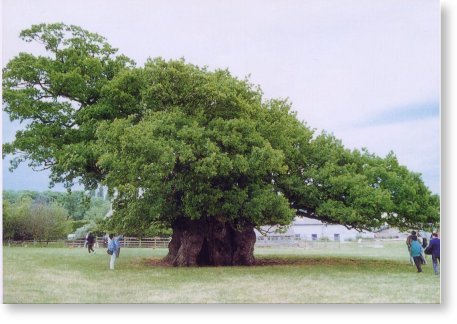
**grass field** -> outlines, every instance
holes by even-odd
[[[122,249],[114,271],[108,270],[109,257],[101,247],[95,255],[90,255],[83,248],[45,248],[3,247],[3,303],[440,303],[440,276],[434,275],[430,260],[423,273],[417,273],[415,267],[410,265],[404,242],[389,241],[373,246],[354,243],[343,244],[338,248],[305,249],[301,248],[257,248],[255,253],[260,265],[251,267],[219,267],[177,268],[161,266],[159,261],[166,253],[166,249]]]

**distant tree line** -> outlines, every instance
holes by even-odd
[[[66,238],[68,234],[74,234],[74,238],[83,238],[90,231],[99,236],[114,230],[110,221],[106,217],[111,207],[111,198],[101,186],[98,190],[64,192],[46,191],[42,192],[25,190],[21,191],[3,190],[3,240],[28,240],[47,241]],[[168,236],[172,233],[171,229],[152,222],[148,228],[125,229],[121,234],[140,237]]]
[[[102,232],[103,224],[103,220],[110,208],[111,204],[103,193],[103,188],[97,191],[87,192],[82,191],[66,192],[61,192],[47,191],[43,192],[31,191],[13,191],[9,190],[3,191],[3,240],[31,240],[46,241],[66,238],[69,233],[79,232],[81,236],[85,235],[81,229],[96,231]]]

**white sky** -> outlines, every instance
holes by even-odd
[[[440,9],[438,0],[297,0],[275,1],[271,0],[229,1],[149,1],[89,0],[77,1],[39,0],[3,0],[2,18],[3,30],[3,65],[21,51],[33,51],[34,47],[18,39],[19,32],[33,24],[59,22],[77,25],[102,35],[122,53],[134,59],[141,66],[148,57],[162,56],[167,59],[185,58],[190,63],[211,68],[228,68],[234,75],[242,77],[250,74],[252,83],[259,84],[268,98],[278,97],[289,98],[300,119],[313,128],[334,133],[349,148],[367,147],[370,151],[382,156],[393,150],[402,163],[413,171],[422,173],[425,182],[433,192],[440,193]],[[46,190],[48,182],[45,175],[30,174],[25,166],[11,174],[3,166],[4,189],[19,189],[23,187]],[[11,140],[13,127],[3,114],[4,141]]]

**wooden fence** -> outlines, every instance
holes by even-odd
[[[365,240],[362,242],[351,242],[308,240],[295,236],[284,236],[258,236],[255,245],[257,247],[295,247],[307,249],[328,249],[339,248],[343,245],[351,243],[356,244],[360,247],[367,245],[371,246],[375,245],[379,245],[379,242],[375,242],[371,240]],[[121,240],[121,247],[126,248],[167,248],[171,238],[167,238],[153,237],[149,238],[123,237]],[[25,241],[4,241],[4,244],[8,246],[22,246],[27,247],[38,246],[61,247],[65,246],[75,248],[85,247],[85,239],[77,239],[75,240],[71,240],[35,241],[31,240]],[[97,237],[96,240],[95,248],[101,248],[106,247],[106,243],[102,237]]]
[[[125,236],[121,242],[121,243],[123,247],[131,247],[140,248],[144,247],[149,248],[168,248],[168,245],[171,240],[171,238],[162,238],[158,237],[146,238],[126,237]]]
[[[162,238],[158,237],[146,238],[128,237],[124,237],[120,240],[121,244],[121,247],[130,248],[167,248],[171,238]],[[72,247],[84,247],[85,241],[83,238],[78,240],[69,240],[65,241],[65,245]],[[107,242],[101,237],[97,237],[96,240],[95,247],[107,247]]]
[[[171,238],[163,238],[157,237],[147,238],[125,237],[120,240],[121,242],[121,247],[130,248],[167,248]],[[61,240],[39,241],[30,240],[18,241],[5,241],[4,244],[10,246],[21,246],[25,247],[40,246],[65,246],[75,248],[85,247],[85,239],[76,239],[74,240]],[[97,237],[96,239],[95,248],[106,247],[106,241],[104,241],[103,237]]]

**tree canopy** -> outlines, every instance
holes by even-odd
[[[280,99],[265,99],[260,88],[250,83],[248,79],[238,79],[225,70],[212,71],[180,60],[149,59],[142,67],[136,67],[132,60],[119,54],[100,36],[77,27],[60,24],[40,24],[22,32],[21,38],[42,43],[49,55],[43,57],[23,52],[11,60],[3,70],[3,96],[4,108],[11,118],[25,123],[25,130],[17,132],[14,141],[3,145],[4,154],[13,154],[12,168],[24,160],[34,167],[51,169],[51,182],[62,182],[70,186],[75,181],[81,181],[89,190],[101,183],[107,185],[114,198],[113,206],[115,211],[112,222],[120,232],[133,227],[172,226],[179,219],[215,219],[242,229],[247,223],[253,226],[289,224],[296,214],[361,230],[379,228],[385,225],[403,228],[423,228],[439,222],[439,197],[431,193],[418,174],[400,165],[393,152],[382,158],[364,150],[349,150],[335,137],[326,133],[317,134],[306,124],[298,120],[289,101]]]
[[[77,27],[58,24],[39,24],[21,32],[20,37],[27,42],[36,42],[43,45],[47,56],[38,56],[23,52],[11,60],[3,70],[3,95],[4,109],[12,119],[25,123],[25,129],[16,133],[15,139],[12,143],[3,145],[3,154],[13,154],[12,168],[27,160],[29,165],[37,169],[51,169],[51,183],[63,183],[71,187],[75,179],[80,179],[87,187],[95,188],[103,176],[97,166],[97,160],[93,152],[93,140],[98,120],[105,118],[104,113],[98,104],[103,87],[122,70],[133,65],[133,61],[121,55],[115,56],[117,50],[113,48],[100,36]]]

